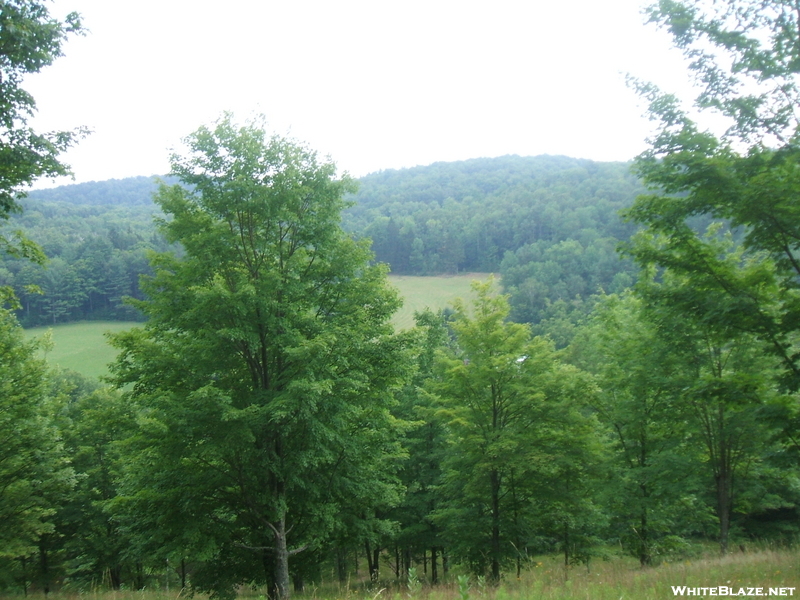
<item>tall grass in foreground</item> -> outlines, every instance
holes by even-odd
[[[769,587],[795,588],[793,596],[800,596],[800,553],[796,550],[765,550],[751,553],[732,553],[724,557],[715,556],[673,563],[642,569],[635,560],[617,558],[607,561],[592,561],[589,566],[577,566],[565,570],[560,558],[550,558],[537,563],[518,580],[509,575],[497,590],[483,585],[473,579],[468,590],[457,581],[434,588],[424,588],[419,594],[411,596],[404,590],[385,590],[376,597],[396,600],[467,600],[652,600],[693,596],[675,596],[672,586],[703,587],[726,586],[732,588],[764,587],[764,595],[769,593]],[[363,593],[359,596],[349,595],[352,600],[375,597],[378,588],[369,593]],[[316,597],[323,599],[348,596],[325,596],[321,589]]]
[[[298,600],[602,600],[657,600],[673,598],[695,598],[703,596],[674,595],[672,586],[704,587],[727,586],[735,590],[762,587],[766,598],[770,587],[795,588],[792,597],[800,597],[800,550],[762,550],[663,564],[657,567],[641,569],[634,560],[617,558],[607,561],[594,561],[588,566],[571,567],[566,571],[558,558],[547,558],[537,563],[517,580],[510,574],[496,590],[474,579],[468,580],[451,573],[451,582],[434,587],[385,584],[341,586],[334,585],[308,586],[305,592],[292,596]],[[87,592],[62,592],[50,595],[61,600],[179,600],[189,595],[174,588],[169,592],[162,590]],[[246,589],[239,594],[241,600],[265,600],[264,592]],[[42,594],[30,594],[29,598],[41,600]]]
[[[763,587],[765,595],[770,587],[795,587],[795,595],[800,595],[800,554],[796,551],[783,551],[767,550],[753,553],[740,553],[665,564],[655,567],[642,569],[636,562],[617,559],[605,562],[598,561],[591,564],[589,569],[582,567],[571,568],[565,575],[563,566],[542,564],[523,575],[520,581],[505,582],[496,593],[495,600],[539,598],[546,600],[584,599],[591,600],[621,599],[652,600],[676,597],[671,586],[706,587],[728,586],[732,588]]]

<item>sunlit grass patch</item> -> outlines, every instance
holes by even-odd
[[[102,376],[108,373],[107,365],[116,358],[116,350],[110,346],[105,336],[105,332],[119,332],[141,324],[134,322],[106,321],[85,321],[73,323],[62,324],[51,327],[39,327],[24,330],[27,338],[40,337],[52,330],[53,348],[44,354],[50,365],[72,370],[91,378]]]
[[[465,273],[467,274],[432,276],[416,276],[394,275],[389,276],[390,283],[398,289],[404,301],[403,307],[394,315],[392,321],[397,329],[408,329],[415,325],[413,316],[415,311],[421,311],[427,308],[436,311],[451,305],[456,298],[468,300],[474,296],[471,287],[472,282],[476,280],[483,281],[490,277],[490,273]]]

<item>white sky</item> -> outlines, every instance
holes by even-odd
[[[686,69],[665,35],[644,24],[640,9],[648,0],[494,0],[490,2],[427,0],[226,0],[54,0],[49,7],[58,18],[73,10],[81,13],[88,35],[68,41],[63,58],[25,82],[40,107],[34,126],[43,131],[87,125],[94,133],[63,157],[73,167],[76,182],[167,173],[169,152],[188,134],[230,109],[242,120],[261,112],[275,132],[291,135],[334,159],[340,168],[358,177],[377,170],[488,156],[558,154],[604,161],[629,159],[643,150],[651,125],[642,115],[644,106],[625,84],[625,72],[657,83],[669,92],[687,86]]]

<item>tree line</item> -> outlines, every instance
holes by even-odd
[[[599,237],[628,238],[632,229],[618,218],[617,211],[629,205],[641,188],[626,163],[602,163],[559,156],[520,157],[506,156],[497,158],[485,158],[375,173],[361,178],[359,191],[354,196],[355,206],[345,212],[345,228],[372,238],[377,260],[390,264],[395,273],[416,275],[462,272],[496,272],[505,255],[535,241],[554,242],[574,238],[587,244]]]
[[[125,207],[77,205],[28,200],[24,213],[13,218],[12,226],[20,228],[26,237],[42,248],[48,259],[40,264],[21,257],[6,256],[0,264],[0,283],[13,291],[19,300],[18,319],[26,327],[56,324],[79,320],[141,320],[141,314],[125,302],[125,297],[140,298],[139,276],[150,273],[147,252],[166,249],[167,245],[153,226],[154,210],[153,206]]]

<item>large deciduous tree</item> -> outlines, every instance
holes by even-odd
[[[55,500],[74,484],[72,469],[68,463],[55,426],[48,413],[44,361],[35,357],[39,344],[24,341],[21,329],[10,311],[0,310],[0,417],[0,522],[0,558],[12,558],[25,557],[34,552],[42,535],[52,532],[54,528],[51,518],[56,508]]]
[[[800,325],[800,215],[796,198],[800,188],[800,87],[798,77],[800,70],[800,7],[795,0],[728,0],[712,3],[695,0],[660,0],[649,9],[650,19],[666,29],[691,61],[690,68],[701,88],[695,104],[698,111],[720,113],[728,126],[724,135],[702,130],[679,100],[647,84],[636,84],[650,102],[649,115],[660,124],[650,148],[636,160],[636,170],[653,193],[639,197],[627,214],[630,219],[647,227],[648,235],[638,237],[629,250],[640,263],[660,265],[688,278],[686,283],[704,293],[686,297],[684,308],[709,323],[751,332],[767,343],[784,364],[783,384],[792,389],[800,388],[800,366],[796,335]],[[719,240],[702,232],[695,217],[702,215],[722,222],[736,232],[742,248],[720,252]]]
[[[26,557],[53,527],[50,517],[56,496],[72,485],[72,470],[67,466],[53,424],[45,415],[44,363],[34,357],[35,345],[23,343],[19,324],[6,310],[0,309],[0,515],[3,525],[0,535],[0,557]],[[37,109],[33,97],[21,87],[25,76],[37,72],[61,55],[61,47],[67,36],[81,31],[78,15],[72,12],[64,22],[51,18],[44,2],[33,0],[6,0],[0,4],[0,225],[9,218],[9,214],[20,209],[18,199],[24,195],[24,188],[39,177],[68,174],[68,168],[57,160],[59,156],[82,132],[37,133],[27,122]],[[8,232],[0,230],[0,252],[44,262],[44,255],[40,248],[18,231]],[[0,284],[0,304],[19,305],[10,286]],[[27,576],[23,567],[23,585],[27,586]]]
[[[590,402],[600,421],[609,428],[614,444],[614,475],[607,483],[605,490],[611,515],[612,532],[626,550],[638,558],[642,566],[656,563],[686,542],[680,537],[702,528],[705,507],[698,498],[697,466],[694,461],[699,452],[690,443],[696,430],[690,424],[694,412],[684,402],[683,394],[693,382],[697,357],[676,348],[669,342],[686,337],[680,334],[671,335],[674,325],[656,322],[652,311],[647,311],[642,300],[631,293],[621,296],[605,296],[598,304],[591,319],[581,331],[570,349],[577,364],[595,375],[600,391]]]
[[[195,572],[194,585],[224,595],[240,582],[269,581],[277,597],[289,597],[289,556],[319,546],[333,528],[343,505],[356,502],[364,515],[390,501],[395,493],[396,421],[389,412],[394,390],[405,378],[407,338],[394,335],[388,319],[400,303],[381,265],[370,266],[369,241],[353,241],[339,226],[344,194],[355,187],[349,176],[336,177],[335,166],[289,138],[268,137],[258,121],[237,127],[228,114],[212,127],[202,127],[186,139],[187,154],[172,156],[172,172],[183,184],[161,188],[156,198],[167,216],[160,225],[167,238],[182,247],[182,257],[164,253],[153,258],[155,275],[142,283],[149,299],[135,304],[150,318],[146,325],[114,339],[121,352],[114,371],[120,385],[132,384],[131,396],[145,412],[137,441],[141,459],[129,475],[130,489],[139,489],[128,505],[147,511],[168,511],[171,526],[150,513],[149,521],[169,530],[174,549],[203,560],[206,574]]]
[[[736,473],[757,456],[757,450],[744,443],[762,402],[776,398],[770,362],[761,363],[765,351],[778,358],[782,367],[778,382],[786,391],[800,390],[800,259],[800,234],[797,196],[800,191],[800,78],[800,6],[796,0],[726,0],[714,3],[697,0],[661,0],[649,8],[650,20],[669,31],[676,46],[686,54],[700,91],[694,103],[697,114],[717,113],[728,126],[723,133],[704,130],[680,100],[647,84],[636,84],[650,103],[649,114],[660,125],[649,149],[636,159],[635,169],[653,193],[639,197],[626,216],[647,229],[635,237],[627,249],[640,264],[654,268],[666,285],[648,288],[648,300],[683,324],[697,361],[695,379],[684,395],[691,402],[714,475],[721,548],[727,547],[729,523],[736,499]],[[798,404],[783,400],[781,404],[786,437],[791,445]]]
[[[717,303],[724,309],[726,304],[713,289],[695,286],[690,277],[667,271],[660,282],[640,283],[640,289],[651,310],[650,320],[658,328],[660,336],[686,364],[682,374],[674,380],[681,385],[680,399],[691,435],[700,453],[703,473],[706,479],[709,499],[718,523],[718,536],[721,552],[727,551],[734,518],[749,503],[751,511],[758,508],[752,497],[745,501],[749,487],[756,479],[763,478],[767,458],[779,452],[771,443],[775,433],[767,415],[786,406],[786,398],[778,393],[776,361],[761,338],[739,327],[734,314],[725,319],[708,319],[705,307],[694,311],[689,307]],[[739,254],[734,252],[727,257],[727,263],[735,263]],[[708,240],[710,247],[719,247],[717,243]]]
[[[28,120],[36,111],[35,99],[22,88],[24,77],[49,65],[62,54],[62,46],[68,36],[82,32],[79,16],[75,13],[69,14],[63,22],[51,17],[44,2],[39,0],[6,0],[0,6],[0,219],[8,219],[9,213],[21,209],[18,200],[24,193],[23,188],[39,177],[69,174],[68,168],[58,160],[58,155],[71,145],[84,131],[39,133],[28,125]],[[41,251],[18,233],[0,236],[0,249],[42,261]]]
[[[495,295],[490,282],[474,285],[477,297],[472,307],[457,301],[452,325],[457,349],[439,355],[430,388],[440,399],[439,414],[451,434],[443,467],[442,499],[435,511],[434,520],[448,531],[453,553],[479,575],[488,567],[491,580],[498,583],[504,563],[523,558],[543,513],[558,521],[559,538],[564,531],[565,553],[569,557],[571,528],[583,522],[582,492],[595,459],[593,420],[584,418],[576,409],[576,402],[592,392],[592,384],[574,368],[560,362],[549,340],[532,336],[528,325],[505,322],[510,310],[506,296]]]

